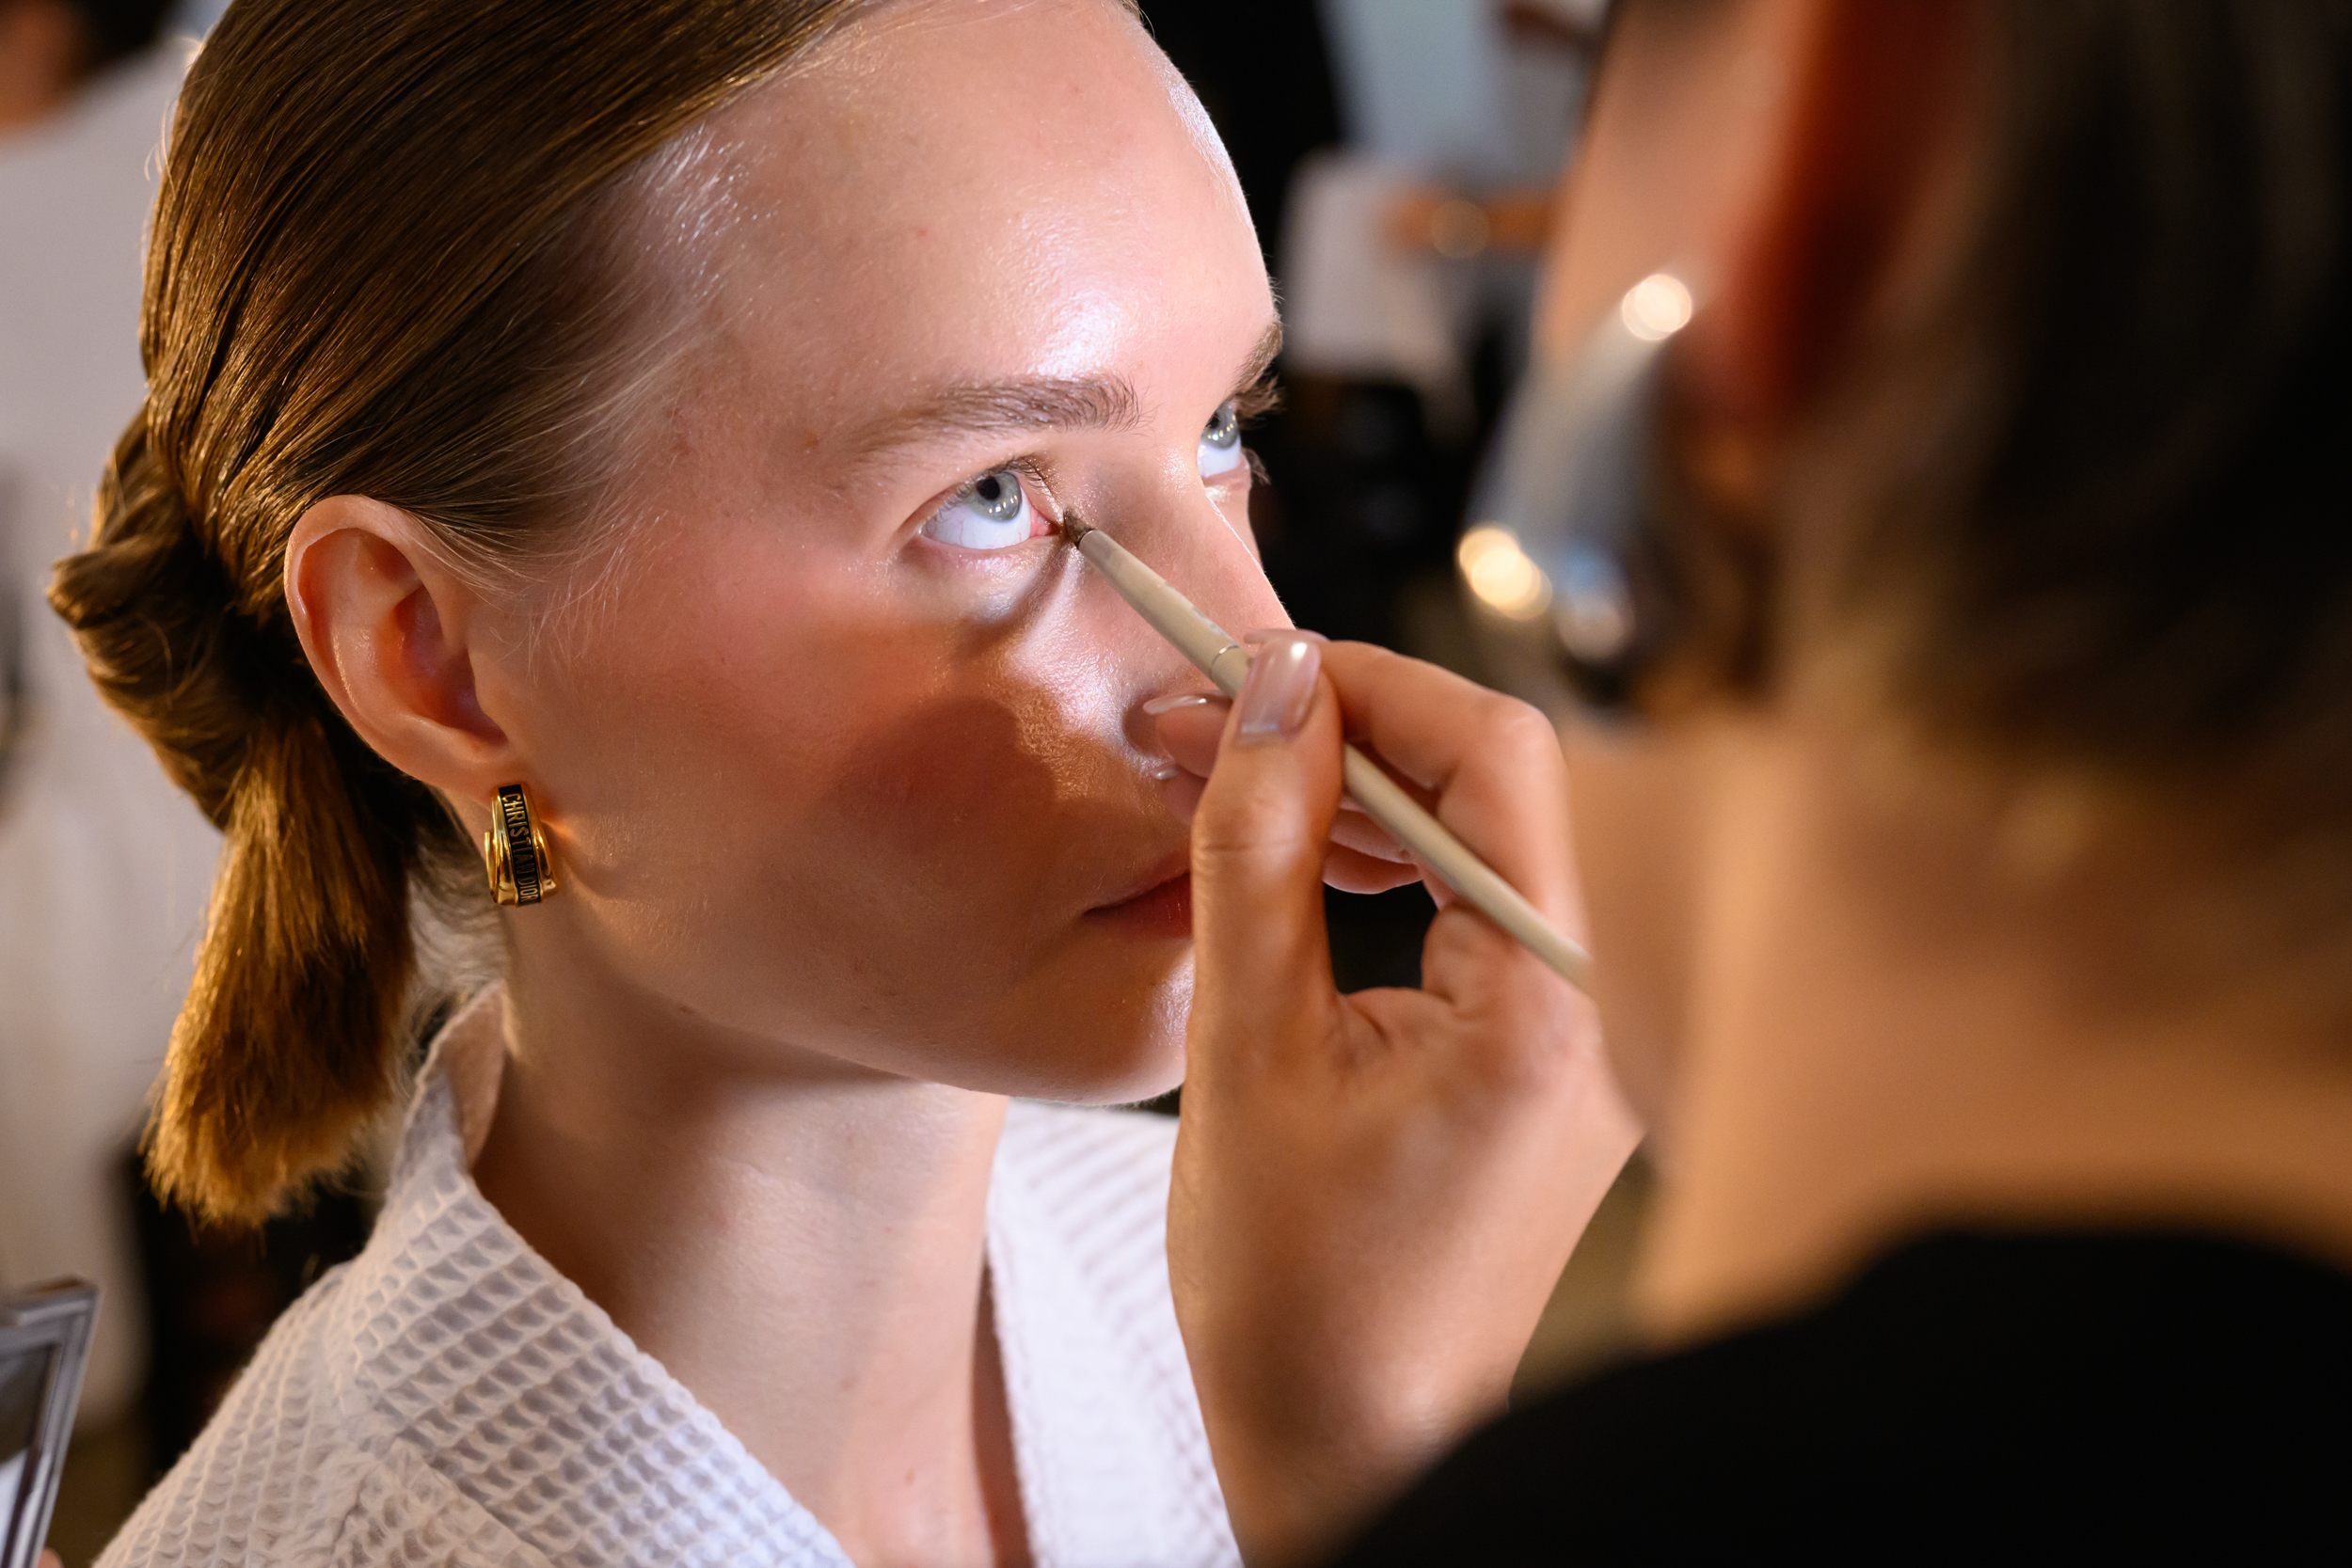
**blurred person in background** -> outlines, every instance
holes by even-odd
[[[2342,457],[2352,340],[2352,5],[2306,0],[1627,0],[1617,12],[1551,259],[1539,345],[1549,366],[1648,365],[1549,404],[1514,462],[1566,447],[1641,477],[1587,508],[1579,540],[1635,589],[1608,638],[1564,615],[1551,652],[1583,696],[1552,728],[1534,709],[1376,649],[1302,643],[1255,664],[1241,696],[1162,718],[1194,829],[1199,970],[1169,1236],[1180,1312],[1237,1531],[1251,1563],[1991,1558],[2042,1550],[2209,1560],[2343,1558],[2352,1528],[2352,477]],[[1319,876],[1367,849],[1359,831],[1330,847],[1344,729],[1429,791],[1442,818],[1571,929],[1589,907],[1598,1013],[1474,911],[1449,907],[1431,928],[1422,991],[1340,996],[1327,982]],[[1455,1445],[1489,1416],[1589,1201],[1595,1081],[1575,1048],[1603,1025],[1615,1076],[1661,1145],[1664,1177],[1638,1290],[1646,1353]],[[1536,554],[1570,610],[1572,556]]]
[[[150,47],[170,6],[163,0],[7,0],[0,4],[0,135],[36,124],[62,108],[90,78]]]
[[[1401,384],[1415,392],[1431,436],[1442,447],[1469,447],[1498,388],[1515,378],[1522,360],[1549,191],[1572,141],[1600,8],[1589,0],[1324,0],[1320,7],[1345,133],[1343,141],[1297,167],[1280,235],[1289,376]],[[1372,522],[1370,542],[1399,546],[1426,523],[1444,532],[1454,519],[1406,515],[1391,502],[1392,515]],[[1500,363],[1479,366],[1490,345],[1501,350]]]
[[[1324,0],[1314,8],[1334,98],[1332,140],[1295,163],[1279,211],[1261,213],[1277,250],[1285,308],[1284,412],[1258,440],[1275,483],[1261,514],[1269,574],[1302,624],[1332,636],[1370,641],[1459,663],[1472,657],[1454,613],[1450,555],[1475,458],[1521,366],[1549,188],[1573,136],[1597,8],[1576,0]],[[1308,100],[1303,83],[1283,95]]]
[[[0,0],[0,1285],[77,1274],[105,1289],[82,1408],[86,1424],[113,1421],[137,1392],[145,1358],[140,1284],[121,1164],[184,989],[217,839],[131,729],[103,708],[65,628],[40,609],[39,593],[55,561],[87,538],[97,467],[144,391],[137,349],[140,245],[163,130],[186,63],[187,40],[217,8],[123,0]]]

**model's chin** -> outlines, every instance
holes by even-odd
[[[1089,1075],[1073,1082],[1059,1091],[1025,1097],[1083,1106],[1127,1106],[1156,1100],[1178,1087],[1184,1078],[1184,1055],[1181,1037],[1162,1051],[1143,1053],[1120,1065],[1122,1070]]]
[[[1177,1086],[1184,1077],[1185,1032],[1193,989],[1190,947],[1187,942],[1145,943],[1130,934],[1104,932],[1089,918],[1092,940],[1077,943],[1043,980],[1039,995],[1050,998],[994,1062],[991,1087],[1023,1098],[1074,1104],[1124,1105],[1155,1098]]]
[[[1085,919],[1101,928],[1139,939],[1181,942],[1189,940],[1192,929],[1191,877],[1185,870],[1125,900],[1089,911]]]
[[[1076,1104],[1120,1104],[1153,1098],[1180,1082],[1194,981],[1192,944],[1184,939],[1142,939],[1130,927],[1136,911],[1103,910],[1065,913],[1024,952],[1002,938],[986,951],[995,974],[985,981],[960,975],[926,993],[920,969],[912,965],[894,974],[895,998],[906,1004],[892,1017],[863,1022],[847,1053],[897,1075],[979,1092]]]

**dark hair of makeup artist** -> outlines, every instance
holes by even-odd
[[[346,1155],[392,1094],[417,963],[411,896],[485,903],[478,857],[437,796],[375,757],[328,702],[296,642],[281,581],[289,531],[311,504],[337,494],[367,495],[423,519],[464,562],[513,561],[586,514],[627,449],[627,414],[679,293],[644,257],[693,224],[692,160],[675,155],[682,133],[810,46],[863,0],[236,0],[204,46],[181,95],[151,231],[140,333],[150,391],[103,475],[91,547],[59,564],[50,600],[75,631],[96,681],[227,838],[191,990],[173,1035],[147,1145],[151,1173],[163,1192],[213,1219],[257,1221]]]
[[[2300,958],[2317,974],[2352,974],[2352,474],[2344,447],[2352,419],[2352,5],[2328,0],[1991,0],[1982,178],[1936,303],[1889,328],[1866,322],[1851,343],[1820,347],[1825,384],[1778,508],[1791,526],[1766,535],[1667,507],[1661,531],[1695,612],[1685,658],[1657,677],[1662,692],[1765,690],[1813,654],[1939,756],[1963,758],[1990,778],[2069,780],[2102,819],[2153,824],[2173,864],[2201,879],[2201,916],[2219,945]]]

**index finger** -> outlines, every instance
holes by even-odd
[[[1324,672],[1339,696],[1349,732],[1394,775],[1432,796],[1431,809],[1442,823],[1547,915],[1576,936],[1583,926],[1569,851],[1565,766],[1551,723],[1535,708],[1430,664],[1361,643],[1329,643],[1324,650]]]

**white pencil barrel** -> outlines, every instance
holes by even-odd
[[[1451,890],[1487,916],[1571,985],[1589,993],[1590,955],[1553,927],[1538,910],[1464,844],[1367,756],[1351,745],[1343,750],[1343,777],[1347,792],[1366,814],[1393,835]]]

